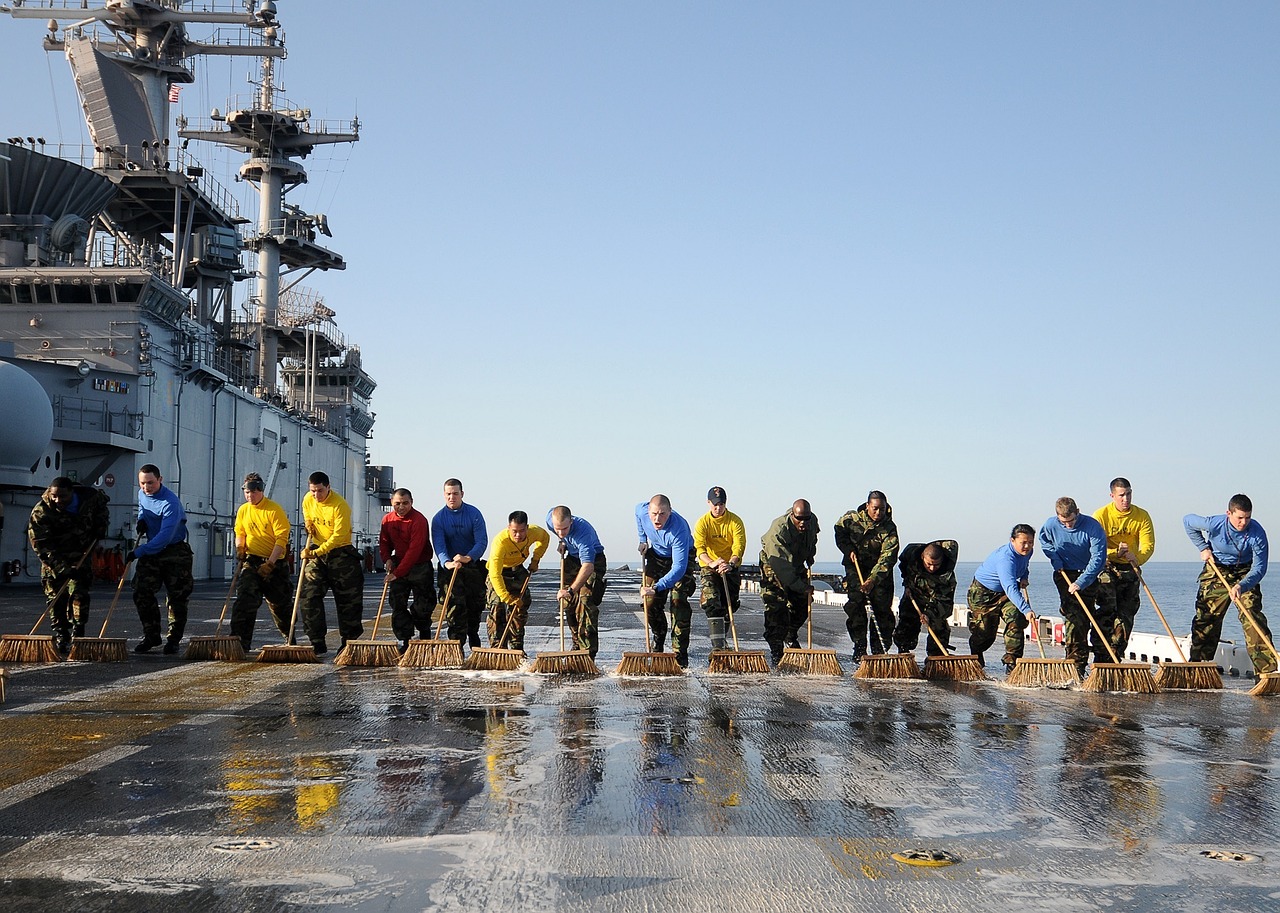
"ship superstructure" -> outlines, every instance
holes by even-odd
[[[321,123],[277,90],[277,64],[287,55],[273,0],[244,3],[108,0],[100,6],[45,0],[1,8],[15,18],[46,21],[45,50],[64,54],[71,68],[93,147],[57,148],[15,124],[0,134],[0,384],[6,424],[24,429],[0,442],[0,502],[10,520],[0,532],[5,578],[35,582],[40,569],[22,534],[30,508],[53,476],[63,475],[104,488],[112,500],[111,544],[124,550],[132,539],[137,467],[154,462],[186,507],[197,578],[229,574],[241,477],[250,470],[264,475],[268,493],[297,520],[309,473],[322,469],[352,505],[357,547],[371,548],[393,484],[390,467],[370,466],[367,447],[374,420],[369,403],[376,384],[363,367],[358,347],[347,342],[322,295],[298,283],[314,271],[345,269],[345,260],[316,239],[330,235],[327,218],[287,202],[288,193],[307,181],[302,161],[319,145],[359,141],[359,122]],[[198,124],[172,115],[178,88],[195,80],[191,61],[204,54],[257,58],[256,92]],[[258,191],[258,212],[243,216],[233,196],[195,156],[203,141],[238,149],[247,156],[236,178]],[[211,38],[197,42],[187,32],[198,25],[212,30]]]

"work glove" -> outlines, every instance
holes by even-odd
[[[246,546],[237,547],[236,554],[238,560],[242,561],[246,560],[249,555],[249,552]]]
[[[124,559],[126,565],[132,563],[137,557],[136,551],[130,550],[125,554]]]
[[[141,537],[148,534],[148,529],[144,519],[139,518],[136,523],[136,534]]]
[[[257,572],[258,576],[263,579],[269,578],[274,572],[276,565],[274,561],[265,561],[258,567]]]

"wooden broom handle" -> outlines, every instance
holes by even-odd
[[[380,620],[387,597],[392,576],[391,572],[386,572],[385,577],[384,586],[379,603],[372,632],[371,639],[376,641],[379,624]]]
[[[1215,562],[1211,559],[1208,563],[1213,569],[1216,575],[1227,591],[1228,599],[1237,609],[1241,616],[1247,620],[1262,641],[1280,663],[1280,656],[1272,642],[1266,635],[1253,617],[1251,612],[1230,596],[1230,586]]]
[[[1047,658],[1040,635],[1038,624],[1038,619],[1033,611],[1031,622],[1036,625],[1036,641],[1040,655],[1042,660]],[[1026,588],[1018,587],[1029,607],[1031,605],[1029,594]]]
[[[1113,662],[1118,665],[1120,661],[1108,639],[1085,603],[1078,590],[1072,595],[1074,595],[1090,622],[1093,628],[1097,633],[1107,648],[1108,653],[1111,657]],[[1060,573],[1069,585],[1074,582],[1067,575],[1065,570],[1061,570]]]
[[[1177,638],[1171,629],[1154,596],[1147,585],[1138,564],[1131,564],[1143,589],[1146,593],[1163,626],[1170,637],[1182,663],[1187,663],[1187,658],[1181,647]]]
[[[725,575],[718,575],[721,582],[721,587],[724,594],[727,615],[734,644],[734,651],[739,653],[739,644],[733,616],[733,612]]]
[[[67,579],[57,592],[49,606],[56,605],[58,601],[67,590],[72,580],[72,575],[69,575]],[[80,569],[93,550],[96,544],[91,546],[84,553],[73,568],[72,574]],[[28,636],[34,635],[44,620],[49,611],[46,607],[41,613]]]
[[[444,601],[442,605],[440,618],[436,631],[435,640],[440,640],[444,625],[453,588],[461,565],[456,562],[449,583],[447,587]]]
[[[126,573],[122,572],[119,582],[100,631],[99,639],[105,638],[105,634],[111,617],[118,602],[125,582],[127,578]]]
[[[950,653],[942,643],[930,626],[927,618],[921,610],[914,598],[914,594],[908,589],[907,591],[908,599],[918,615],[922,624],[926,629],[936,645],[942,651],[943,657],[950,657]]]

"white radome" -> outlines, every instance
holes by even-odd
[[[0,437],[0,468],[29,470],[45,451],[51,441],[53,432],[53,411],[48,396],[38,381],[20,367],[9,362],[0,362],[0,426],[6,430]]]

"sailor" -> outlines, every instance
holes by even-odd
[[[524,582],[538,570],[539,563],[549,544],[550,534],[540,526],[529,524],[527,512],[517,510],[510,513],[507,527],[495,537],[487,564],[486,603],[488,607],[488,634],[491,647],[523,650],[525,625],[532,599]],[[524,564],[527,559],[529,563],[527,569]]]
[[[1230,500],[1225,515],[1206,516],[1187,514],[1183,520],[1185,531],[1206,565],[1200,574],[1191,637],[1191,661],[1214,661],[1228,604],[1234,601],[1240,613],[1247,647],[1257,675],[1277,670],[1277,660],[1264,643],[1263,638],[1274,644],[1263,609],[1260,583],[1267,570],[1268,546],[1266,533],[1258,522],[1252,519],[1252,500],[1244,494],[1235,494]],[[1225,579],[1227,586],[1222,585],[1218,573]],[[1246,611],[1254,623],[1245,618]]]
[[[1102,526],[1107,542],[1107,572],[1110,582],[1102,585],[1111,589],[1111,597],[1105,601],[1113,607],[1113,617],[1097,619],[1107,635],[1117,656],[1124,656],[1140,605],[1140,586],[1137,569],[1152,557],[1155,546],[1154,526],[1148,512],[1132,503],[1132,487],[1127,479],[1118,476],[1110,484],[1111,501],[1094,512],[1094,517]]]
[[[809,571],[815,561],[819,524],[807,500],[797,499],[787,513],[775,519],[761,539],[762,549],[759,560],[761,575],[761,597],[764,607],[764,634],[771,650],[772,661],[776,666],[783,654],[785,646],[799,647],[798,630],[808,619],[812,592]]]
[[[893,568],[899,552],[899,536],[884,492],[873,490],[867,496],[865,503],[841,517],[834,530],[836,544],[846,570],[846,626],[853,645],[852,660],[856,664],[866,652],[868,644],[868,610],[873,614],[875,624],[870,633],[870,644],[873,655],[888,652],[896,621],[892,612],[893,590]]]
[[[725,649],[725,621],[729,608],[736,614],[740,608],[740,577],[739,572],[746,546],[745,527],[740,517],[726,508],[727,497],[724,488],[717,486],[710,489],[707,494],[708,511],[696,521],[693,531],[694,550],[700,570],[701,593],[700,602],[708,621],[708,631],[712,650]],[[729,605],[724,604],[727,590]]]
[[[291,579],[287,563],[282,560],[288,550],[291,526],[285,511],[278,503],[265,497],[265,482],[258,472],[249,472],[242,483],[244,503],[238,508],[234,525],[238,561],[242,562],[237,578],[235,601],[232,606],[230,628],[246,651],[250,649],[259,607],[266,599],[276,627],[287,638],[291,621]]]
[[[165,486],[158,466],[147,463],[139,469],[138,533],[147,537],[145,542],[140,541],[125,556],[126,565],[136,558],[138,563],[133,584],[133,599],[143,630],[143,639],[134,648],[135,652],[144,653],[161,644],[161,620],[157,597],[162,585],[167,591],[168,627],[163,649],[164,654],[176,654],[187,622],[189,599],[194,588],[192,551],[188,543],[185,511],[178,497]]]
[[[88,619],[92,566],[88,555],[106,534],[109,523],[108,498],[100,489],[75,485],[68,477],[57,477],[50,483],[31,512],[28,536],[32,548],[41,561],[41,576],[55,647],[62,652],[69,651],[72,637],[83,637]]]
[[[364,632],[362,622],[364,573],[361,555],[352,543],[352,511],[344,498],[332,489],[328,475],[320,470],[309,475],[309,490],[302,500],[302,510],[309,544],[299,553],[303,561],[300,593],[305,631],[317,655],[327,653],[324,601],[325,593],[332,589],[337,624],[343,648],[349,640],[360,638]]]
[[[444,506],[431,519],[431,534],[438,564],[438,592],[449,597],[447,621],[449,638],[476,647],[481,645],[479,630],[484,602],[486,571],[482,558],[488,546],[488,539],[483,516],[477,508],[464,502],[463,484],[456,478],[449,478],[443,485]]]
[[[1114,595],[1106,568],[1107,540],[1101,524],[1091,516],[1082,516],[1074,499],[1062,496],[1055,503],[1055,515],[1046,520],[1038,533],[1041,549],[1051,562],[1054,582],[1060,597],[1060,610],[1065,622],[1065,657],[1074,660],[1083,679],[1092,645],[1095,662],[1112,662],[1107,643],[1101,643],[1084,610],[1088,609],[1096,619],[1114,617],[1111,601]]]
[[[404,653],[416,629],[421,639],[433,639],[432,614],[437,603],[432,565],[433,551],[426,517],[414,508],[412,493],[407,488],[397,488],[392,493],[391,510],[382,518],[379,535],[379,551],[388,577],[387,594],[391,607],[391,626],[400,652]]]
[[[662,652],[668,627],[665,609],[669,594],[672,608],[671,645],[680,666],[688,665],[689,631],[692,617],[689,599],[697,585],[693,536],[687,521],[673,510],[669,498],[662,494],[656,494],[647,502],[642,502],[635,507],[635,518],[639,540],[638,549],[643,558],[643,574],[641,594],[645,601],[648,620],[654,639],[653,652]]]
[[[1034,550],[1036,530],[1028,524],[1017,524],[1011,530],[1009,542],[992,552],[977,570],[967,593],[969,640],[970,652],[983,660],[983,654],[995,641],[1000,622],[1004,620],[1005,650],[1002,660],[1007,672],[1013,669],[1017,659],[1022,658],[1025,642],[1024,632],[1033,615],[1033,611],[1025,596],[1030,558]]]
[[[568,582],[558,590],[557,599],[565,604],[566,621],[573,634],[574,649],[588,651],[593,660],[598,653],[598,629],[599,609],[607,584],[606,576],[607,566],[605,552],[592,525],[582,517],[574,515],[568,506],[560,505],[548,512],[546,523],[559,540],[558,549],[563,561],[563,579]]]
[[[920,613],[924,615],[933,636],[926,638],[927,655],[943,655],[938,642],[950,652],[950,617],[953,610],[956,582],[954,571],[958,554],[958,543],[953,540],[936,540],[927,544],[919,543],[910,544],[902,552],[898,564],[903,583],[903,594],[899,603],[899,618],[894,634],[894,643],[900,653],[914,653],[921,633]]]

